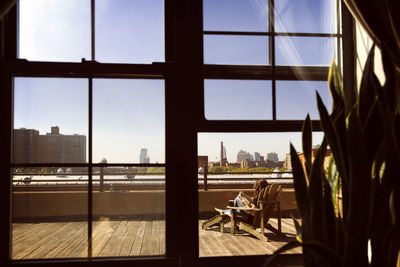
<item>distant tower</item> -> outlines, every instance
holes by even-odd
[[[142,148],[140,152],[140,161],[138,162],[143,163],[150,163],[150,159],[148,155],[147,156],[148,149],[146,148]]]
[[[260,153],[259,152],[255,152],[254,155],[254,160],[257,162],[261,161],[260,160]]]
[[[223,149],[224,151],[223,143],[221,140],[220,145],[220,166],[223,166],[224,162],[224,158],[223,155],[224,157]]]

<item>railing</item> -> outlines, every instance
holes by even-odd
[[[100,170],[102,171],[93,173],[92,178],[93,189],[100,192],[109,191],[119,191],[123,190],[161,188],[165,185],[165,173],[143,173],[121,172],[113,172],[109,170]],[[29,189],[33,189],[37,190],[42,189],[77,190],[87,190],[88,178],[87,173],[78,173],[60,174],[44,173],[40,174],[36,173],[14,173],[12,181],[14,190],[19,190],[24,191]],[[206,192],[210,186],[224,188],[231,186],[239,187],[245,185],[250,188],[253,183],[259,179],[266,179],[271,182],[281,183],[291,185],[292,181],[292,172],[231,172],[227,173],[208,172],[198,173],[198,183]],[[114,177],[107,178],[109,175]]]

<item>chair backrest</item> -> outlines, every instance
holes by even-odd
[[[261,217],[260,216],[262,215],[264,219],[264,224],[266,224],[272,214],[274,208],[276,204],[273,202],[279,200],[282,190],[281,185],[275,184],[271,184],[264,189],[260,191],[259,197],[257,203],[257,207],[259,208],[261,207],[261,203],[263,203],[263,211],[259,213],[256,213],[256,214],[253,220],[253,226],[255,227],[259,227],[260,225],[260,221]]]

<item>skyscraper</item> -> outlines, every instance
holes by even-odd
[[[274,152],[270,152],[272,153],[268,153],[267,156],[267,161],[276,162],[278,162],[279,161],[278,156],[278,154]]]
[[[260,160],[260,153],[259,152],[255,152],[254,155],[254,160],[257,162],[261,161]]]
[[[13,134],[13,163],[37,163],[37,151],[39,135],[39,131],[32,129],[21,128],[19,129],[14,129]]]
[[[139,162],[142,163],[147,164],[145,163],[150,163],[150,157],[146,154],[148,153],[148,149],[146,148],[142,148],[140,151],[140,158]]]
[[[241,163],[242,161],[246,160],[253,161],[253,156],[249,153],[243,150],[240,150],[237,155],[237,162]]]
[[[220,145],[220,166],[224,166],[224,165],[227,161],[226,153],[226,149],[224,145],[223,147],[223,143],[221,140]]]

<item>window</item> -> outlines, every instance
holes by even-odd
[[[250,198],[253,193],[252,184],[258,179],[265,179],[271,184],[279,184],[283,187],[281,205],[275,207],[275,217],[280,218],[279,212],[297,214],[287,202],[290,190],[286,180],[291,179],[291,171],[289,143],[296,145],[301,153],[301,136],[302,122],[308,113],[313,121],[314,135],[313,145],[318,145],[323,140],[318,123],[319,116],[316,104],[316,91],[320,94],[328,109],[332,106],[327,80],[329,66],[334,56],[340,61],[340,52],[341,33],[335,21],[340,21],[339,2],[334,0],[324,1],[311,0],[291,1],[273,1],[269,0],[253,1],[203,0],[204,88],[204,112],[205,120],[198,131],[199,181],[199,215],[200,220],[199,233],[199,256],[204,257],[270,254],[274,251],[274,246],[263,245],[262,241],[265,237],[272,238],[271,234],[280,227],[274,219],[267,222],[275,229],[264,235],[257,234],[262,227],[252,220],[246,221],[246,215],[239,212],[245,222],[256,227],[253,232],[240,226],[235,231],[232,227],[232,221],[224,223],[223,228],[217,229],[221,224],[212,222],[220,218],[229,221],[224,214],[220,215],[212,209],[218,207],[230,212],[226,207],[229,199],[233,200],[240,191],[245,192]],[[283,219],[285,238],[274,239],[275,244],[289,242],[295,233],[293,222]],[[235,232],[236,238],[219,233],[217,231]],[[244,237],[251,235],[257,240],[247,241]],[[207,158],[208,164],[200,163]],[[217,201],[211,202],[212,195]]]
[[[315,89],[320,93],[327,106],[331,105],[325,80],[331,58],[335,55],[341,64],[341,5],[336,1],[220,0],[159,0],[145,1],[84,0],[19,0],[12,2],[1,17],[1,63],[2,113],[4,117],[5,147],[1,154],[9,160],[1,168],[4,178],[0,182],[3,194],[2,217],[2,261],[12,265],[18,263],[51,264],[55,266],[89,263],[96,265],[139,265],[160,266],[227,264],[261,264],[266,257],[214,257],[218,242],[232,236],[216,238],[217,231],[202,232],[202,222],[214,214],[215,200],[226,194],[213,187],[219,178],[207,180],[199,171],[200,156],[207,155],[210,162],[219,160],[221,143],[228,162],[236,160],[239,151],[258,159],[272,157],[282,162],[288,141],[298,142],[302,121],[307,113],[311,114],[314,130],[319,131],[318,115],[313,106]],[[273,252],[256,250],[250,253],[239,245],[218,256],[257,255]],[[229,193],[251,188],[240,180],[237,187]],[[316,131],[314,140],[316,145],[321,136]],[[293,259],[302,259],[296,250]],[[286,221],[282,221],[282,229],[287,229]],[[260,148],[256,143],[267,139]]]
[[[168,78],[164,71],[148,63],[165,61],[164,50],[164,1],[124,1],[29,1],[19,0],[18,41],[19,58],[29,60],[27,70],[18,75],[13,72],[13,110],[11,174],[12,194],[10,257],[11,261],[77,258],[81,260],[108,257],[128,257],[161,256],[166,254],[165,220],[165,83]],[[92,59],[94,65],[78,70]],[[54,67],[58,65],[68,69],[67,73]],[[36,74],[33,65],[38,64],[40,73]],[[147,67],[137,63],[147,63]],[[128,66],[122,63],[135,63]],[[115,63],[109,65],[100,62]]]

